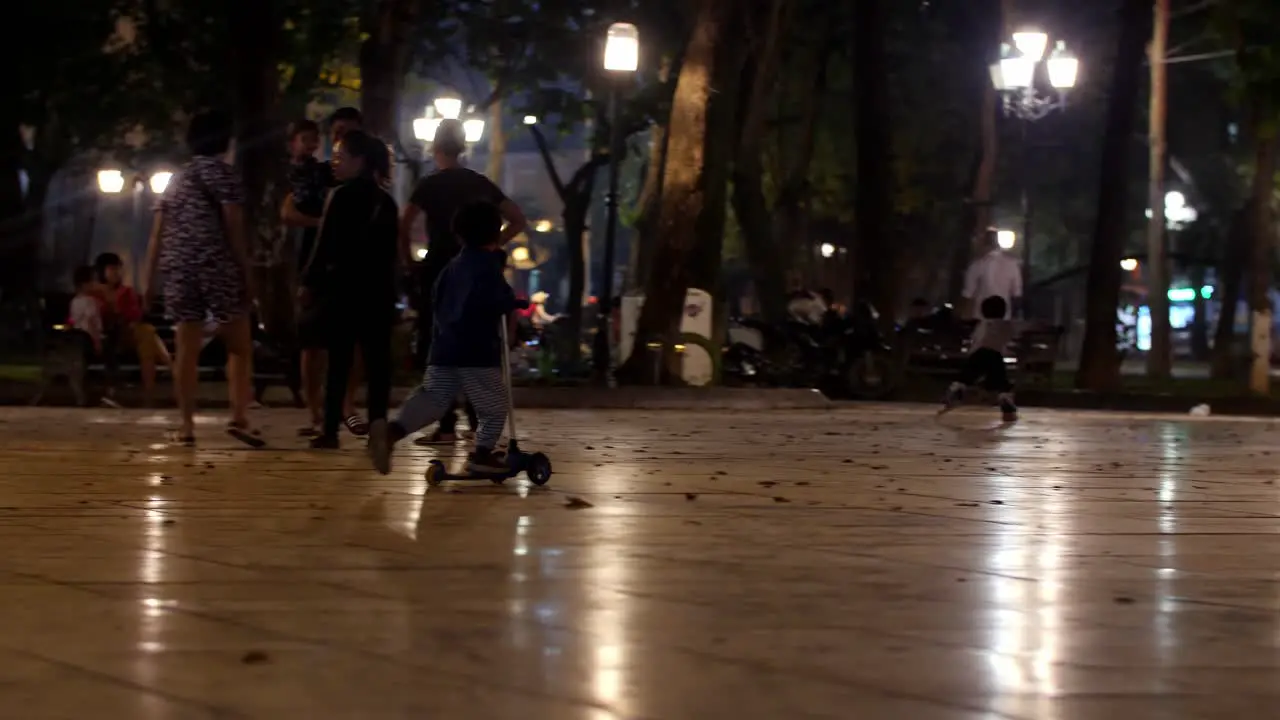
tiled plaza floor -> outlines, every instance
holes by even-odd
[[[153,720],[173,718],[555,720],[656,719],[1125,720],[1280,717],[1280,432],[1271,422],[1030,412],[1016,428],[993,428],[991,415],[971,409],[937,421],[929,408],[869,407],[829,412],[751,414],[532,412],[522,415],[533,447],[549,451],[558,472],[545,491],[522,482],[427,489],[421,477],[427,451],[404,449],[393,476],[377,477],[354,449],[326,456],[298,449],[293,412],[263,413],[273,449],[248,452],[220,438],[212,417],[197,451],[160,444],[165,417],[130,412],[2,409],[0,422],[0,717]],[[592,505],[570,510],[569,497]]]

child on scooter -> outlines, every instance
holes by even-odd
[[[470,472],[501,472],[507,468],[505,454],[495,451],[508,413],[508,401],[502,366],[503,352],[499,322],[520,305],[503,275],[503,264],[494,259],[501,251],[500,241],[503,221],[497,207],[489,203],[476,203],[460,208],[453,221],[453,230],[463,249],[444,269],[433,289],[435,315],[426,373],[421,386],[405,401],[395,421],[371,431],[369,451],[375,468],[384,475],[390,471],[390,454],[396,442],[438,420],[453,406],[460,390],[477,410],[476,449],[470,454],[467,467]]]

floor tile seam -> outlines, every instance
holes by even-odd
[[[47,656],[41,653],[22,648],[14,647],[6,642],[1,646],[8,652],[49,664],[67,671],[135,692],[149,694],[178,705],[199,709],[215,717],[224,718],[250,718],[246,714],[232,709],[181,696],[165,690],[132,681],[126,678],[80,666],[74,663]]]
[[[471,681],[493,683],[493,674],[472,674],[436,664],[421,662],[395,655],[386,654],[354,645],[349,646],[342,643],[319,638],[310,638],[213,613],[178,606],[171,608],[165,608],[165,612],[193,617],[213,623],[222,624],[253,632],[271,639],[285,641],[328,651],[371,658],[393,665],[407,666],[430,672],[437,676],[444,676]],[[558,701],[609,713],[617,717],[621,714],[608,704],[592,699],[555,695],[538,690],[506,685],[502,689],[513,694],[545,700]]]

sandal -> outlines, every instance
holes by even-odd
[[[254,449],[260,449],[266,446],[266,442],[262,439],[260,430],[251,427],[248,422],[238,422],[232,421],[227,423],[226,428],[226,433],[232,438]]]
[[[357,414],[353,414],[344,418],[343,422],[347,429],[356,437],[364,437],[368,435],[370,428],[368,423],[364,418]]]

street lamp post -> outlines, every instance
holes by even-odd
[[[1023,217],[1022,240],[1024,259],[1023,266],[1024,288],[1024,314],[1030,315],[1028,300],[1030,292],[1032,248],[1032,211],[1029,194],[1029,183],[1031,169],[1027,137],[1030,124],[1065,106],[1069,91],[1075,86],[1080,62],[1067,49],[1065,43],[1060,41],[1045,60],[1049,37],[1044,33],[1032,30],[1025,30],[1012,34],[1012,43],[1001,46],[1001,60],[990,68],[996,90],[1002,95],[1004,115],[1019,120],[1023,154],[1020,175],[1021,208]],[[1043,93],[1037,86],[1038,71],[1041,65],[1045,66],[1051,92]]]
[[[432,142],[442,121],[462,119],[463,101],[456,97],[446,95],[434,99],[431,105],[427,107],[423,116],[412,121],[415,138],[424,143]],[[465,141],[470,144],[482,141],[486,124],[485,120],[477,115],[462,120]]]
[[[628,23],[615,23],[608,29],[602,65],[609,76],[608,112],[610,125],[609,174],[606,201],[607,217],[604,252],[602,293],[598,311],[596,338],[593,347],[594,365],[597,377],[607,383],[611,368],[611,332],[615,251],[618,216],[618,193],[622,138],[618,96],[621,79],[637,70],[639,55],[639,34],[636,26]]]

